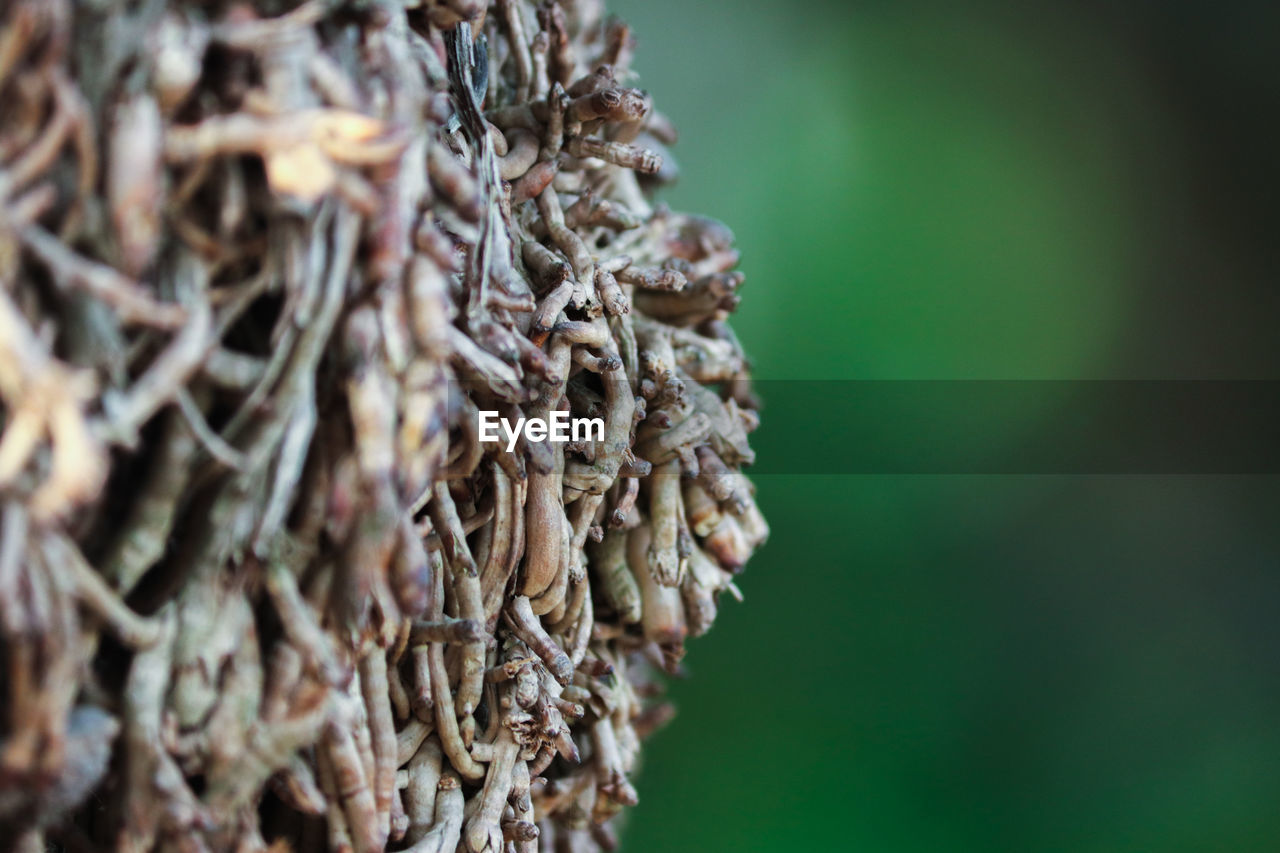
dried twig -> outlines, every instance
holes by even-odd
[[[734,575],[769,533],[740,467],[752,461],[747,361],[726,323],[742,282],[727,228],[712,220],[653,209],[635,174],[658,172],[673,130],[631,81],[631,31],[603,17],[599,2],[448,0],[426,3],[239,3],[77,3],[72,0],[17,0],[0,6],[0,636],[3,654],[0,835],[25,848],[222,851],[291,848],[430,853],[583,850],[615,843],[607,822],[637,797],[631,782],[641,738],[669,714],[649,662],[673,669],[687,637],[707,630]],[[599,417],[604,429],[562,444],[520,433],[509,446],[480,441],[481,410],[517,421]]]

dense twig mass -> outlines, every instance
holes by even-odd
[[[632,34],[595,2],[291,0],[13,0],[0,13],[0,719],[0,835],[25,850],[253,850],[572,851],[614,846],[609,819],[637,798],[631,782],[640,739],[670,716],[653,671],[677,666],[685,638],[708,629],[721,593],[768,533],[742,473],[755,416],[742,351],[725,321],[742,280],[724,225],[650,206],[648,188],[670,178],[671,126],[631,82]],[[478,411],[533,418],[559,411],[605,420],[602,438],[568,444],[479,442]]]

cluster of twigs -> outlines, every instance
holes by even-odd
[[[637,798],[630,782],[641,738],[670,715],[652,671],[677,666],[685,638],[708,629],[720,594],[767,532],[742,473],[754,416],[741,349],[725,323],[742,280],[724,225],[651,207],[643,186],[670,177],[661,152],[674,132],[630,81],[631,33],[593,2],[324,0],[239,3],[145,0],[14,0],[0,15],[0,836],[28,850],[260,850],[277,843],[303,850],[577,850],[614,845],[607,820]],[[537,418],[558,410],[606,420],[603,440],[506,446],[478,440],[480,409]]]

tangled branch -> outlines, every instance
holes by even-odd
[[[740,467],[753,461],[746,436],[756,423],[745,358],[726,322],[742,282],[728,229],[716,221],[651,206],[650,190],[671,178],[671,125],[631,83],[632,34],[593,2],[93,2],[15,0],[0,15],[0,660],[0,833],[25,849],[220,850],[485,851],[613,848],[609,819],[638,798],[631,782],[641,739],[670,716],[655,671],[676,671],[686,639],[710,628],[719,597],[768,533]],[[480,442],[479,411],[545,419],[554,411],[604,420],[603,436],[564,444]]]

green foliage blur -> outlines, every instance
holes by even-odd
[[[781,0],[613,0],[610,8],[634,25],[642,83],[679,128],[680,183],[661,196],[674,207],[717,216],[735,229],[747,279],[736,327],[763,379],[1099,379],[1276,378],[1280,256],[1275,234],[1280,66],[1276,3],[788,2]],[[746,604],[723,603],[715,631],[690,643],[689,680],[672,684],[680,716],[650,742],[625,851],[1280,851],[1280,550],[1275,477],[1141,476],[767,476],[756,481],[774,536],[740,580]],[[766,396],[758,455],[802,453],[807,434],[842,430],[824,411],[772,411]],[[1033,424],[1005,424],[991,442],[1013,441]]]

